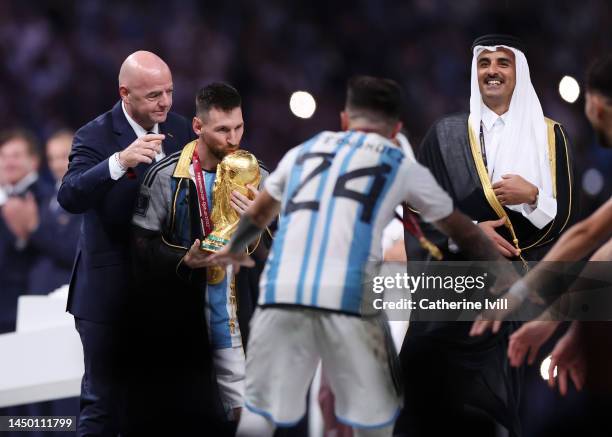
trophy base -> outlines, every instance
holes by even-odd
[[[224,239],[216,237],[213,235],[209,235],[200,243],[200,250],[212,253],[214,253],[222,249],[229,240]],[[226,271],[225,267],[215,266],[210,266],[206,268],[207,274],[207,283],[211,285],[216,285],[222,282],[225,277]]]
[[[200,246],[200,250],[208,251],[212,252],[216,252],[222,249],[229,241],[229,239],[220,238],[212,234],[207,235],[201,242]]]

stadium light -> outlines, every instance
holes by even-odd
[[[598,169],[594,168],[590,168],[584,172],[582,181],[582,185],[585,192],[591,196],[596,196],[600,193],[604,186],[604,178],[602,174]]]
[[[540,372],[541,376],[544,380],[548,381],[549,377],[549,370],[551,362],[551,356],[547,356],[542,362],[540,368]],[[557,369],[555,366],[554,373],[554,377],[558,376],[557,375]]]
[[[314,97],[309,93],[305,91],[296,91],[291,95],[290,102],[290,108],[293,114],[297,117],[306,119],[311,118],[314,113],[316,109],[316,103]]]
[[[569,103],[574,103],[578,98],[580,94],[580,87],[576,79],[570,76],[564,76],[561,80],[559,84],[559,92],[563,100]]]

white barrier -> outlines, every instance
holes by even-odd
[[[65,288],[46,296],[23,296],[19,298],[16,332],[0,335],[0,407],[4,407],[76,396],[80,395],[80,383],[84,371],[83,364],[82,346],[71,315],[65,312],[67,293]]]

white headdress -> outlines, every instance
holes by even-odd
[[[516,84],[505,120],[505,125],[494,162],[488,162],[489,169],[493,168],[491,183],[498,182],[503,174],[517,174],[537,186],[547,195],[552,196],[552,181],[550,169],[547,136],[547,128],[541,105],[531,82],[528,64],[525,55],[521,51],[507,45],[484,46],[478,45],[473,48],[473,56],[471,70],[470,126],[476,139],[479,135],[483,102],[478,83],[477,66],[477,58],[483,50],[495,51],[501,47],[511,50],[515,54],[516,77]],[[520,206],[516,205],[517,211]]]

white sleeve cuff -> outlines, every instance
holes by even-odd
[[[109,167],[110,175],[113,180],[117,180],[121,178],[125,174],[127,170],[122,167],[119,161],[119,151],[110,156],[109,161]]]
[[[526,218],[535,226],[539,229],[543,228],[555,218],[557,211],[557,204],[556,199],[543,193],[539,190],[538,200],[535,208],[526,204],[522,204],[522,215]]]

